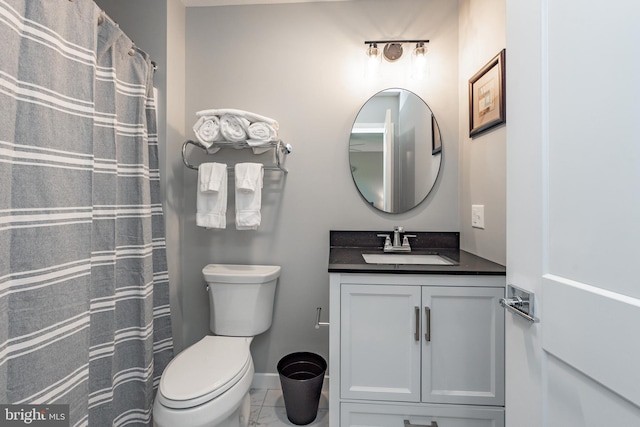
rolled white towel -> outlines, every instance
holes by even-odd
[[[239,142],[247,140],[247,130],[250,124],[248,120],[242,117],[227,114],[220,117],[220,131],[225,140],[233,142]]]
[[[278,133],[276,129],[271,125],[265,122],[254,122],[249,125],[248,130],[248,141],[249,145],[254,146],[263,145],[268,142],[277,141],[278,137]]]
[[[194,132],[198,140],[208,149],[213,143],[223,139],[220,130],[220,122],[218,117],[214,116],[201,116],[193,127]]]
[[[264,122],[269,124],[277,130],[279,129],[279,123],[274,119],[261,115],[243,110],[235,109],[207,109],[196,112],[196,116],[218,116],[220,117],[227,114],[245,118],[251,123],[258,122]]]

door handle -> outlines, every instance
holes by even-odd
[[[430,342],[430,333],[431,315],[430,308],[426,306],[425,307],[425,322],[426,320],[425,327],[425,338],[426,342]]]
[[[424,425],[413,424],[408,420],[404,420],[404,427],[438,427],[438,425],[436,421],[432,421],[429,425],[423,424]]]
[[[515,314],[524,318],[531,322],[536,323],[540,320],[533,316],[534,310],[534,295],[533,293],[519,288],[510,284],[507,287],[507,298],[500,298],[499,302],[501,306]]]
[[[415,341],[420,341],[420,307],[416,306],[415,307],[415,331],[414,335]]]

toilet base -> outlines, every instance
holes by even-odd
[[[250,387],[253,379],[254,371],[252,360],[249,369],[236,385],[210,402],[190,408],[178,409],[168,408],[161,403],[161,396],[157,395],[154,404],[153,412],[154,426],[161,427],[247,427],[250,415]]]
[[[248,427],[249,422],[250,418],[250,395],[248,392],[243,399],[240,405],[235,412],[231,414],[228,418],[222,421],[217,425],[211,427]],[[154,420],[153,427],[159,427],[157,423]]]
[[[250,396],[248,392],[242,402],[236,411],[232,414],[225,420],[215,426],[216,427],[248,427],[250,415]]]

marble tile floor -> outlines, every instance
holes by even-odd
[[[287,419],[284,401],[281,390],[275,389],[252,389],[250,393],[251,399],[251,411],[249,427],[275,427],[296,426]],[[322,394],[319,403],[318,415],[314,421],[307,426],[311,427],[329,427],[328,404],[328,391],[324,390]]]

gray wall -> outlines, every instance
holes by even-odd
[[[274,372],[278,357],[292,351],[307,350],[328,354],[328,330],[314,328],[315,307],[322,306],[328,317],[328,230],[333,229],[390,229],[395,225],[405,225],[410,230],[462,231],[462,248],[499,262],[505,263],[504,162],[505,151],[503,127],[475,140],[468,139],[467,79],[504,46],[504,0],[377,1],[196,8],[184,8],[179,0],[97,1],[111,15],[140,47],[148,52],[160,67],[154,78],[159,91],[160,134],[171,285],[174,335],[178,351],[208,333],[208,306],[200,269],[209,262],[272,263],[282,265],[283,271],[276,297],[276,311],[272,328],[254,341],[253,352],[257,372]],[[286,161],[291,173],[285,178],[275,172],[267,172],[263,202],[263,223],[258,231],[236,231],[233,227],[233,199],[230,195],[227,230],[204,230],[195,226],[195,172],[183,167],[180,156],[180,143],[193,136],[190,129],[195,120],[195,111],[212,107],[242,108],[276,118],[281,124],[281,137],[295,149]],[[366,205],[352,182],[348,160],[348,134],[361,105],[372,95],[387,87],[405,87],[424,98],[437,117],[443,136],[443,166],[434,190],[420,207],[401,215],[384,214]],[[375,79],[364,78],[364,39],[429,38],[429,74],[422,82],[409,79],[408,61],[392,64],[383,62]],[[256,157],[244,151],[205,157],[194,151],[191,161],[270,161],[270,156]],[[487,229],[470,229],[470,204],[485,204]]]
[[[505,0],[460,0],[460,37],[459,58],[460,80],[459,92],[460,102],[460,216],[461,248],[506,266],[506,127],[503,125],[472,139],[468,137],[469,127],[468,80],[505,47],[506,9]],[[485,205],[485,230],[471,227],[471,205]],[[506,65],[508,74],[508,59]]]
[[[195,112],[201,109],[226,107],[245,109],[275,118],[280,122],[281,137],[295,149],[287,159],[288,176],[267,171],[263,195],[262,224],[258,231],[236,231],[233,222],[233,186],[230,190],[227,230],[205,230],[195,226],[195,171],[185,170],[184,185],[183,283],[182,288],[185,343],[190,344],[208,333],[209,310],[200,269],[208,263],[271,263],[283,266],[277,290],[274,321],[271,329],[253,341],[253,354],[257,372],[274,372],[279,357],[293,351],[306,350],[328,355],[328,329],[314,329],[315,308],[321,305],[328,316],[328,232],[332,229],[372,229],[391,230],[394,225],[403,225],[409,230],[458,230],[458,67],[458,3],[447,0],[429,1],[401,0],[394,1],[341,2],[192,8],[187,9],[186,42],[187,50],[186,119],[188,127],[195,122]],[[348,160],[348,143],[351,126],[362,104],[375,93],[387,87],[405,87],[424,98],[437,116],[443,133],[444,164],[435,190],[423,204],[406,214],[392,215],[382,213],[366,205],[353,185]],[[430,38],[430,75],[422,81],[410,80],[407,63],[383,64],[377,81],[364,80],[364,39]],[[211,161],[270,161],[270,156],[255,157],[249,151],[232,152],[207,157]],[[206,158],[194,152],[191,161],[198,162]]]

